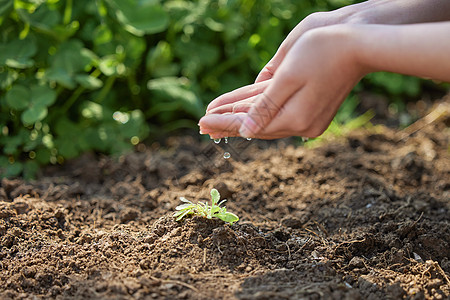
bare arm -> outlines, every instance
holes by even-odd
[[[359,51],[356,52],[358,59],[367,72],[382,71],[387,71],[450,82],[450,21],[444,22],[404,25],[397,26],[377,25],[358,26],[354,28],[355,34],[354,39],[358,40],[357,46]]]

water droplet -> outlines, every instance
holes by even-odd
[[[225,143],[228,143],[228,137],[225,137],[224,139]]]
[[[245,138],[249,141],[251,141],[253,139],[251,138]]]
[[[302,141],[305,142],[306,142],[310,139],[306,137],[302,137]]]
[[[223,156],[226,160],[227,159],[231,157],[231,154],[229,152],[225,152]]]
[[[218,139],[214,139],[214,143],[219,144],[221,140],[219,137]]]

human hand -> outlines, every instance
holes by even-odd
[[[331,121],[340,105],[354,86],[366,72],[358,62],[354,51],[351,27],[343,25],[336,25],[313,29],[304,34],[293,44],[281,63],[272,77],[249,86],[241,88],[216,99],[208,108],[207,115],[200,120],[201,133],[208,134],[213,138],[228,136],[238,136],[270,139],[294,136],[316,137],[324,131]]]
[[[310,14],[299,23],[290,33],[282,43],[274,56],[263,68],[258,75],[255,82],[257,84],[248,86],[223,95],[213,100],[208,106],[206,112],[207,114],[217,107],[225,104],[234,103],[241,101],[248,102],[241,105],[247,105],[251,103],[250,97],[262,93],[264,85],[258,85],[258,83],[271,79],[278,68],[293,45],[303,34],[312,29],[330,25],[341,24],[349,22],[353,22],[351,16],[360,9],[357,8],[362,4],[357,4],[355,5],[349,6],[330,12],[318,12]],[[358,23],[363,23],[365,19],[363,18],[358,18]]]
[[[248,110],[254,103],[258,95],[261,95],[270,82],[275,72],[283,61],[289,51],[298,39],[310,30],[330,25],[351,22],[353,14],[361,10],[361,4],[349,6],[330,12],[320,12],[314,13],[308,16],[295,27],[283,42],[274,56],[261,71],[256,79],[255,84],[244,87],[223,95],[212,101],[207,108],[206,114],[236,113],[238,117],[243,118],[242,112],[248,112]],[[241,121],[241,119],[235,120],[233,127],[229,124],[221,122],[220,118],[215,121],[215,127],[218,131],[210,136],[219,136],[221,131],[229,131],[228,136],[237,135],[236,130],[229,130],[237,125],[236,121]],[[211,128],[207,129],[203,127],[203,133],[212,133]],[[358,18],[358,23],[366,22],[364,18]],[[204,123],[208,126],[208,122],[203,122],[209,118],[201,121],[200,124]],[[223,127],[227,127],[227,130]]]

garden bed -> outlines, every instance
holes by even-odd
[[[369,130],[359,130],[314,149],[287,141],[269,142],[230,139],[229,144],[200,143],[193,138],[170,138],[164,147],[154,144],[117,159],[85,156],[60,168],[48,169],[38,181],[2,180],[0,190],[0,295],[1,299],[62,298],[97,299],[101,298],[120,299],[359,299],[432,299],[450,298],[450,174],[448,117],[410,131],[395,131],[382,127]],[[172,215],[181,195],[193,201],[207,201],[212,187],[220,191],[228,209],[240,216],[240,221],[231,226],[219,220],[210,220],[197,217],[175,222]],[[221,158],[224,150],[231,153],[231,159]]]

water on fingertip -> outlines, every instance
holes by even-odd
[[[218,139],[214,139],[214,143],[218,144],[222,141],[221,140],[219,137]]]

